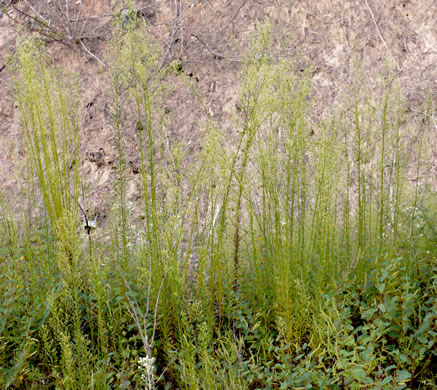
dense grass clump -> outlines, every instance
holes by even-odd
[[[15,212],[5,193],[1,195],[0,252],[0,387],[5,388],[125,389],[142,388],[228,389],[285,388],[379,389],[430,388],[436,380],[436,315],[437,201],[428,177],[427,138],[432,130],[433,99],[425,104],[422,119],[416,123],[409,119],[400,87],[388,74],[380,75],[372,91],[362,91],[359,73],[344,106],[322,120],[313,119],[309,73],[295,72],[292,59],[276,60],[271,54],[269,24],[261,26],[243,63],[235,134],[225,141],[218,122],[205,123],[200,153],[186,153],[183,144],[169,143],[162,108],[169,90],[166,80],[173,69],[160,66],[161,53],[142,20],[134,19],[115,25],[104,72],[106,93],[110,102],[118,161],[109,221],[106,238],[98,239],[85,214],[86,195],[79,173],[78,77],[57,70],[37,39],[23,38],[15,57],[16,96],[27,157],[25,173],[20,179],[23,207]],[[133,138],[139,158],[138,180],[141,197],[134,210],[144,217],[136,218],[126,198],[126,126],[133,117],[137,125]]]

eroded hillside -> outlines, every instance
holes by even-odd
[[[425,98],[437,90],[437,6],[434,0],[388,1],[285,1],[242,0],[238,1],[212,0],[169,1],[136,1],[134,6],[151,27],[151,31],[161,44],[163,66],[178,60],[184,80],[177,76],[168,76],[174,88],[164,104],[168,113],[167,131],[171,141],[182,141],[195,149],[203,123],[210,119],[218,124],[224,133],[234,134],[234,119],[238,109],[238,88],[240,81],[241,61],[245,58],[248,41],[255,31],[257,23],[268,19],[272,22],[273,50],[277,59],[291,57],[302,71],[311,66],[311,79],[315,101],[315,120],[342,107],[346,112],[347,106],[344,97],[359,72],[364,75],[361,89],[372,89],[379,74],[390,64],[392,75],[401,81],[402,91],[406,97],[410,121],[421,117]],[[14,52],[19,31],[40,30],[43,26],[30,16],[43,17],[54,26],[47,33],[58,32],[57,40],[48,37],[48,48],[56,63],[80,75],[81,95],[80,99],[81,131],[81,170],[90,186],[90,201],[96,209],[103,206],[103,196],[111,186],[114,176],[115,147],[113,130],[105,117],[107,109],[107,99],[101,70],[106,61],[107,43],[110,38],[112,23],[123,7],[123,2],[105,0],[83,1],[79,23],[69,25],[56,7],[56,2],[34,1],[31,5],[24,1],[9,1],[3,0],[3,12],[0,16],[0,86],[1,92],[0,111],[1,153],[0,178],[2,187],[13,193],[17,190],[17,177],[10,174],[24,157],[16,113],[11,72],[7,65],[7,55]],[[138,167],[138,156],[134,147],[127,152],[133,175]],[[136,185],[132,182],[127,193],[131,201],[137,198]],[[434,147],[433,161],[437,160]],[[192,87],[188,87],[186,79],[191,82]],[[128,131],[134,131],[135,122]]]

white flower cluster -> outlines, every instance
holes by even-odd
[[[145,388],[146,390],[150,390],[154,389],[154,373],[153,375],[155,358],[153,357],[145,356],[147,357],[140,357],[139,360],[139,368],[141,372],[141,377],[145,383]]]

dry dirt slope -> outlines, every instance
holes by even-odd
[[[430,91],[437,97],[437,0],[318,0],[152,0],[134,2],[152,27],[153,33],[162,44],[165,64],[176,59],[180,60],[184,73],[192,78],[212,117],[226,132],[233,133],[232,116],[236,111],[240,61],[249,37],[256,29],[256,23],[268,17],[272,21],[274,44],[277,55],[298,58],[302,68],[312,63],[312,79],[317,102],[316,115],[322,115],[336,106],[342,93],[354,76],[354,63],[357,55],[360,59],[363,71],[369,80],[385,68],[385,58],[391,58],[394,69],[400,80],[412,115],[419,114],[424,100]],[[113,164],[114,159],[113,133],[105,120],[105,96],[102,90],[98,72],[100,65],[94,56],[104,60],[106,44],[110,34],[110,22],[117,7],[123,6],[123,1],[107,0],[83,0],[83,15],[91,15],[82,33],[82,40],[89,52],[81,44],[52,42],[48,46],[57,63],[80,73],[82,86],[81,109],[81,169],[86,180],[93,188],[90,198],[96,209],[104,203],[105,189],[110,187],[114,177]],[[20,136],[11,85],[11,76],[6,61],[8,52],[14,51],[19,25],[32,26],[32,21],[24,18],[20,11],[33,14],[26,1],[3,1],[10,18],[3,12],[0,16],[0,145],[0,187],[11,194],[17,190],[17,177],[12,173],[17,161],[26,157],[20,146]],[[195,147],[200,125],[206,116],[190,89],[175,77],[171,80],[175,88],[167,104],[173,118],[168,127],[169,134],[176,139],[183,139]],[[33,8],[47,18],[59,23],[59,16],[49,7],[57,1],[36,0],[31,2]],[[136,155],[134,150],[130,153],[131,175],[135,174]],[[133,200],[136,196],[136,187],[133,180],[129,185],[128,195]],[[433,161],[437,161],[435,147]],[[16,24],[10,17],[21,23]]]

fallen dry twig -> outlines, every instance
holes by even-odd
[[[227,29],[230,24],[236,17],[240,11],[242,7],[246,4],[247,0],[243,0],[240,4],[236,9],[234,13],[230,18],[225,24],[224,26],[220,31],[220,33]]]
[[[386,49],[390,55],[397,68],[398,71],[402,70],[401,69],[398,63],[395,59],[392,53],[386,43],[381,33],[377,23],[374,16],[373,12],[369,5],[367,0],[365,0],[365,3],[371,15],[372,20],[375,26],[379,36],[384,45]]]
[[[207,50],[212,55],[216,58],[219,59],[225,59],[233,62],[237,62],[239,63],[244,62],[239,59],[228,57],[220,53],[213,50],[201,39],[196,35],[194,34],[191,35],[198,40]]]

